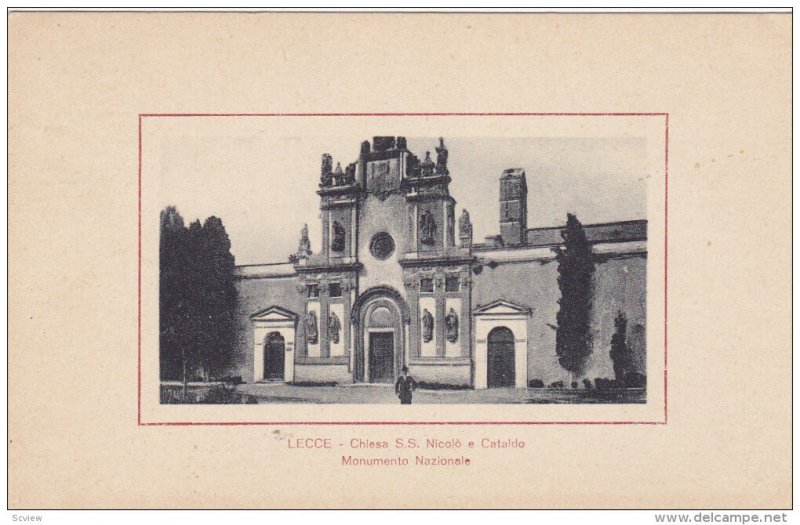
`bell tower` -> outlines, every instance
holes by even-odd
[[[527,191],[525,170],[521,168],[505,169],[500,179],[500,225],[501,237],[504,245],[509,246],[524,244],[526,240],[527,220]]]

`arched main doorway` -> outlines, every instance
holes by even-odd
[[[514,335],[511,330],[505,327],[495,327],[488,335],[488,388],[494,388],[515,387],[515,356]]]
[[[395,343],[398,335],[395,327],[400,326],[398,312],[386,301],[376,301],[369,310],[366,320],[367,322],[366,333],[367,367],[370,382],[377,383],[393,383],[396,375],[395,366]]]
[[[408,307],[400,294],[392,288],[384,286],[369,289],[359,296],[353,306],[351,317],[356,330],[354,362],[354,380],[376,383],[393,383],[399,374],[401,368],[405,362],[405,326],[409,321]]]
[[[270,332],[265,336],[264,345],[264,380],[284,380],[285,351],[285,338],[278,332]]]

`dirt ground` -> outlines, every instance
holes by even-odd
[[[413,403],[424,404],[516,404],[629,403],[646,403],[644,389],[609,390],[605,391],[577,389],[509,389],[461,390],[429,390],[419,389],[414,392]],[[395,404],[400,403],[391,385],[358,384],[354,385],[322,386],[297,386],[277,383],[263,383],[243,384],[236,387],[239,392],[255,397],[259,403],[303,403],[326,404]],[[192,389],[201,389],[206,387],[193,384]]]

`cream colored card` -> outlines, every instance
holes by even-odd
[[[791,17],[779,14],[540,14],[12,13],[9,18],[9,506],[13,508],[428,508],[785,508],[791,506],[791,144]],[[218,222],[221,218],[235,263],[219,250]]]

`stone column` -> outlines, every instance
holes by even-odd
[[[326,260],[330,260],[330,253],[329,246],[330,242],[329,233],[330,226],[329,222],[329,210],[323,207],[321,211],[322,227],[322,244],[320,248],[320,253],[326,255]]]
[[[357,257],[358,251],[358,247],[357,238],[358,240],[357,225],[358,222],[357,217],[357,204],[354,203],[351,207],[351,224],[350,247],[350,256],[354,261]]]
[[[296,337],[295,354],[297,358],[302,358],[307,357],[306,332],[306,321],[308,298],[306,288],[306,284],[301,281],[297,286],[297,291],[301,297],[301,307],[300,312],[298,312],[299,317],[297,325]]]
[[[420,356],[420,324],[419,297],[418,293],[419,289],[419,280],[413,276],[409,275],[404,277],[404,282],[406,289],[406,295],[410,312],[410,321],[408,341],[410,357],[413,359]]]
[[[349,278],[345,277],[341,283],[344,317],[341,321],[341,326],[343,341],[344,355],[348,360],[348,372],[353,372],[352,360],[352,355],[353,351],[351,341],[351,324],[350,319],[351,315],[352,293],[353,288]]]
[[[459,277],[459,287],[461,299],[461,306],[459,330],[459,336],[462,342],[461,347],[461,353],[462,357],[470,357],[472,354],[472,344],[471,327],[472,323],[471,306],[471,280],[469,272],[469,267],[465,272],[460,272]]]
[[[412,220],[411,233],[412,245],[414,253],[419,252],[418,231],[418,224],[419,220],[418,213],[418,206],[415,201],[412,205],[411,222]]]
[[[333,220],[332,211],[330,207],[325,211],[326,219],[324,222],[325,228],[326,238],[323,242],[323,250],[327,257],[328,262],[330,262],[332,257],[332,251],[330,245],[332,240]]]
[[[436,357],[445,357],[446,334],[445,323],[445,318],[446,314],[445,309],[446,306],[444,286],[445,280],[444,274],[438,270],[434,277],[434,296],[436,303],[436,311],[434,315],[434,335],[436,343]]]
[[[448,234],[449,236],[448,227],[449,226],[448,219],[448,208],[449,204],[446,202],[442,202],[442,228],[441,226],[442,234],[442,250],[445,251],[448,245]]]
[[[330,349],[328,327],[330,313],[329,302],[329,287],[327,282],[321,282],[319,285],[319,302],[320,304],[318,326],[320,346],[320,358],[326,358],[330,357]]]

